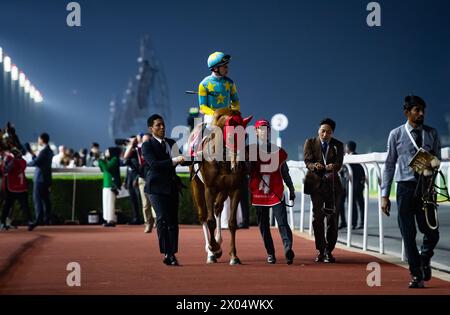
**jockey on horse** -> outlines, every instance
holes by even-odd
[[[240,112],[239,100],[235,83],[228,76],[228,64],[231,57],[220,52],[215,52],[208,57],[208,67],[213,73],[202,80],[198,90],[200,112],[204,114],[204,123],[195,127],[190,137],[189,144],[190,153],[198,163],[194,163],[191,167],[193,200],[198,210],[199,220],[202,224],[206,243],[205,249],[207,253],[207,263],[215,263],[222,253],[220,245],[222,241],[221,236],[220,220],[225,201],[230,198],[231,211],[228,225],[231,233],[230,258],[230,265],[241,264],[235,250],[236,214],[240,196],[239,186],[242,182],[245,171],[240,162],[236,157],[238,149],[235,140],[230,148],[227,136],[233,135],[233,132],[228,133],[228,127],[235,127],[239,126],[245,128],[251,118],[242,119]],[[205,152],[214,152],[223,148],[222,137],[214,137],[218,127],[224,132],[225,145],[228,149],[227,154],[232,154],[232,163],[224,162],[223,155],[211,161],[205,158]],[[207,137],[202,137],[205,132]]]

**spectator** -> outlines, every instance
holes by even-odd
[[[63,167],[62,162],[65,155],[65,151],[66,149],[63,144],[58,147],[58,154],[53,157],[52,162],[52,168],[59,168]]]
[[[119,161],[120,153],[118,148],[112,147],[107,149],[105,153],[105,159],[98,160],[99,166],[103,174],[103,217],[105,221],[104,226],[107,227],[115,227],[116,222],[115,213],[115,204],[116,196],[121,185],[120,182],[120,174]]]
[[[155,222],[156,214],[151,204],[150,200],[148,196],[145,192],[145,178],[147,171],[146,164],[142,154],[142,145],[146,142],[151,140],[151,134],[147,133],[145,134],[141,134],[137,137],[138,141],[137,149],[139,160],[139,177],[138,181],[141,198],[142,206],[142,210],[145,222],[145,226],[144,233],[151,233]]]
[[[94,142],[93,142],[89,153],[86,159],[86,166],[89,167],[95,167],[99,166],[98,163],[99,158],[100,160],[100,147],[98,143]]]
[[[125,183],[125,187],[129,192],[133,215],[132,221],[129,223],[133,225],[140,225],[139,212],[139,205],[140,193],[138,184],[139,172],[139,160],[138,153],[136,149],[137,147],[138,141],[136,136],[132,136],[129,140],[127,148],[124,156],[125,160],[125,164],[127,167]]]
[[[81,157],[80,157],[79,153],[75,152],[73,155],[73,157],[70,161],[68,168],[82,167],[83,166],[83,162]]]
[[[85,148],[81,149],[80,148],[79,155],[81,159],[81,165],[79,166],[86,166],[87,153],[87,149]]]

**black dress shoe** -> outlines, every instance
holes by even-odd
[[[327,252],[325,255],[324,260],[325,263],[335,263],[336,261],[334,257],[331,252]]]
[[[413,276],[409,284],[409,288],[424,288],[424,281],[420,278],[421,277]]]
[[[432,273],[430,262],[430,258],[424,255],[421,255],[422,266],[423,272],[423,279],[424,281],[428,281],[431,279]]]
[[[288,265],[291,265],[293,262],[293,260],[295,256],[294,251],[293,253],[292,249],[289,249],[286,253],[286,261]]]
[[[165,255],[163,261],[164,264],[169,265],[170,265],[170,260],[168,255]]]
[[[271,264],[275,264],[276,263],[276,259],[275,255],[268,255],[267,259],[267,263]]]
[[[324,262],[324,258],[325,258],[323,253],[321,252],[319,252],[315,260],[315,262]]]
[[[33,223],[32,223],[28,225],[28,231],[32,231],[36,228],[37,224]]]
[[[176,255],[172,255],[170,256],[169,257],[169,264],[167,265],[174,266],[179,266],[179,264],[175,256]]]

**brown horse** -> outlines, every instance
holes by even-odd
[[[245,175],[245,161],[238,158],[238,152],[235,139],[233,147],[229,148],[230,138],[236,139],[235,135],[226,132],[229,126],[245,128],[252,117],[242,119],[239,112],[227,108],[216,110],[212,126],[218,127],[214,130],[221,132],[214,132],[206,138],[201,149],[203,156],[201,162],[191,167],[191,173],[193,177],[191,182],[193,199],[198,211],[199,220],[203,227],[205,239],[205,249],[207,253],[207,263],[216,263],[222,254],[221,246],[222,242],[220,220],[225,201],[230,197],[231,210],[228,225],[231,234],[230,251],[230,265],[241,264],[236,252],[235,239],[237,224],[237,211],[240,198],[240,188]],[[225,131],[226,137],[222,136]]]

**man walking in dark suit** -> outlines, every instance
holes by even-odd
[[[336,126],[335,122],[331,118],[326,118],[320,122],[320,126],[318,132],[318,137],[307,139],[304,145],[304,160],[308,170],[304,182],[304,193],[311,195],[313,206],[313,225],[316,248],[319,252],[315,262],[335,263],[335,259],[332,253],[337,242],[338,230],[338,214],[336,210],[342,188],[340,182],[338,173],[342,166],[343,160],[343,143],[332,137]],[[327,222],[327,229],[325,237],[324,221],[325,217]]]
[[[153,136],[150,141],[142,143],[142,152],[144,159],[148,166],[146,176],[145,193],[149,195],[150,200],[156,213],[156,223],[159,242],[160,252],[165,255],[163,262],[170,266],[177,266],[178,262],[175,256],[178,250],[178,237],[179,233],[178,222],[178,211],[179,191],[181,182],[175,171],[176,166],[184,162],[184,157],[180,155],[179,150],[174,140],[165,137],[165,126],[163,118],[156,113],[148,118],[147,123],[149,131]]]
[[[49,135],[46,133],[42,133],[38,139],[39,146],[44,146],[37,157],[33,157],[32,161],[28,163],[28,166],[35,166],[33,193],[33,197],[36,216],[36,221],[28,228],[31,230],[35,228],[41,221],[43,219],[46,225],[50,224],[51,207],[50,198],[50,193],[52,181],[52,171],[51,167],[52,165],[53,153],[49,145]]]

